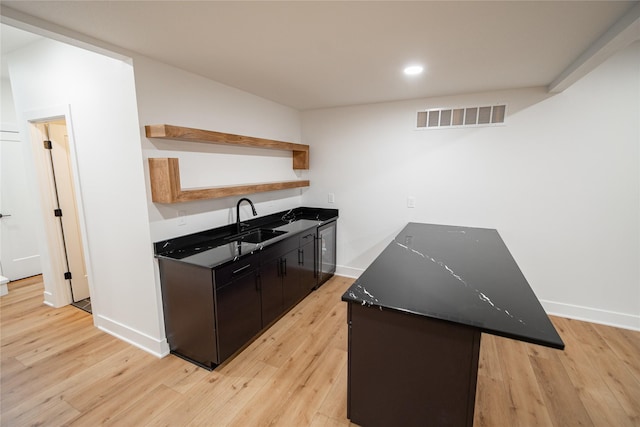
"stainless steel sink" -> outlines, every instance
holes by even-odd
[[[229,240],[241,242],[254,243],[254,244],[261,243],[286,233],[286,231],[275,230],[269,229],[258,229],[228,237],[227,239]]]

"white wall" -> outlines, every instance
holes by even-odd
[[[29,135],[26,119],[37,117],[40,111],[59,111],[61,106],[69,108],[72,120],[67,125],[72,136],[78,198],[83,231],[86,237],[85,247],[95,325],[156,354],[165,354],[168,349],[164,335],[162,316],[157,287],[154,278],[153,257],[147,212],[145,182],[132,67],[126,63],[51,40],[42,40],[9,55],[9,70],[19,123],[24,135]],[[35,192],[35,171],[32,163],[28,171]],[[46,292],[48,269],[43,254],[43,268]],[[41,228],[40,238],[45,239]]]
[[[14,103],[9,79],[3,78],[0,81],[1,86],[0,87],[0,123],[5,123],[15,125],[16,121],[16,117]]]
[[[303,113],[303,141],[312,147],[310,178],[314,184],[303,197],[303,204],[339,207],[338,273],[358,276],[408,221],[497,228],[539,298],[551,313],[640,329],[640,124],[640,46],[639,42],[612,58],[565,92],[550,98],[542,88],[537,88],[310,111]],[[441,130],[415,130],[416,111],[427,108],[508,103],[507,126]],[[416,197],[416,208],[407,208],[407,196]],[[327,204],[327,193],[335,193],[335,205]]]
[[[144,57],[134,57],[134,64],[139,115],[141,126],[153,124],[167,124],[300,143],[300,117],[298,111]],[[179,157],[182,188],[200,187],[294,180],[306,177],[308,172],[295,172],[292,168],[292,155],[290,151],[269,150],[196,143],[147,139],[141,128],[147,180],[147,197],[152,238],[155,241],[228,224],[235,221],[235,208],[238,197],[173,204],[154,204],[151,200],[146,157]],[[302,188],[249,195],[260,216],[300,205]],[[243,205],[242,218],[251,217],[250,207]],[[179,226],[179,211],[185,224]]]

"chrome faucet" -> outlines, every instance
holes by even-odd
[[[257,216],[257,214],[256,210],[252,201],[247,198],[241,198],[238,202],[236,207],[236,211],[237,231],[238,235],[241,231],[240,212],[240,206],[243,201],[247,201],[250,205],[252,210],[253,216]]]

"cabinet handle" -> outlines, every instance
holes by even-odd
[[[286,276],[287,274],[286,258],[282,258],[284,259],[281,259],[281,264],[280,262],[281,268],[282,276]]]
[[[256,277],[256,289],[257,291],[261,291],[262,287],[261,279],[261,275],[259,273]]]
[[[247,269],[252,265],[250,264],[248,264],[238,269],[233,271],[232,274],[233,275],[235,275]]]
[[[298,249],[298,265],[304,265],[304,250],[302,249]]]

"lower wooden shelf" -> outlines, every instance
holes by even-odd
[[[179,162],[177,158],[148,158],[152,196],[152,201],[156,203],[175,203],[199,200],[227,197],[294,188],[308,187],[310,184],[309,180],[300,180],[279,182],[214,187],[190,189],[182,189],[180,182]]]

